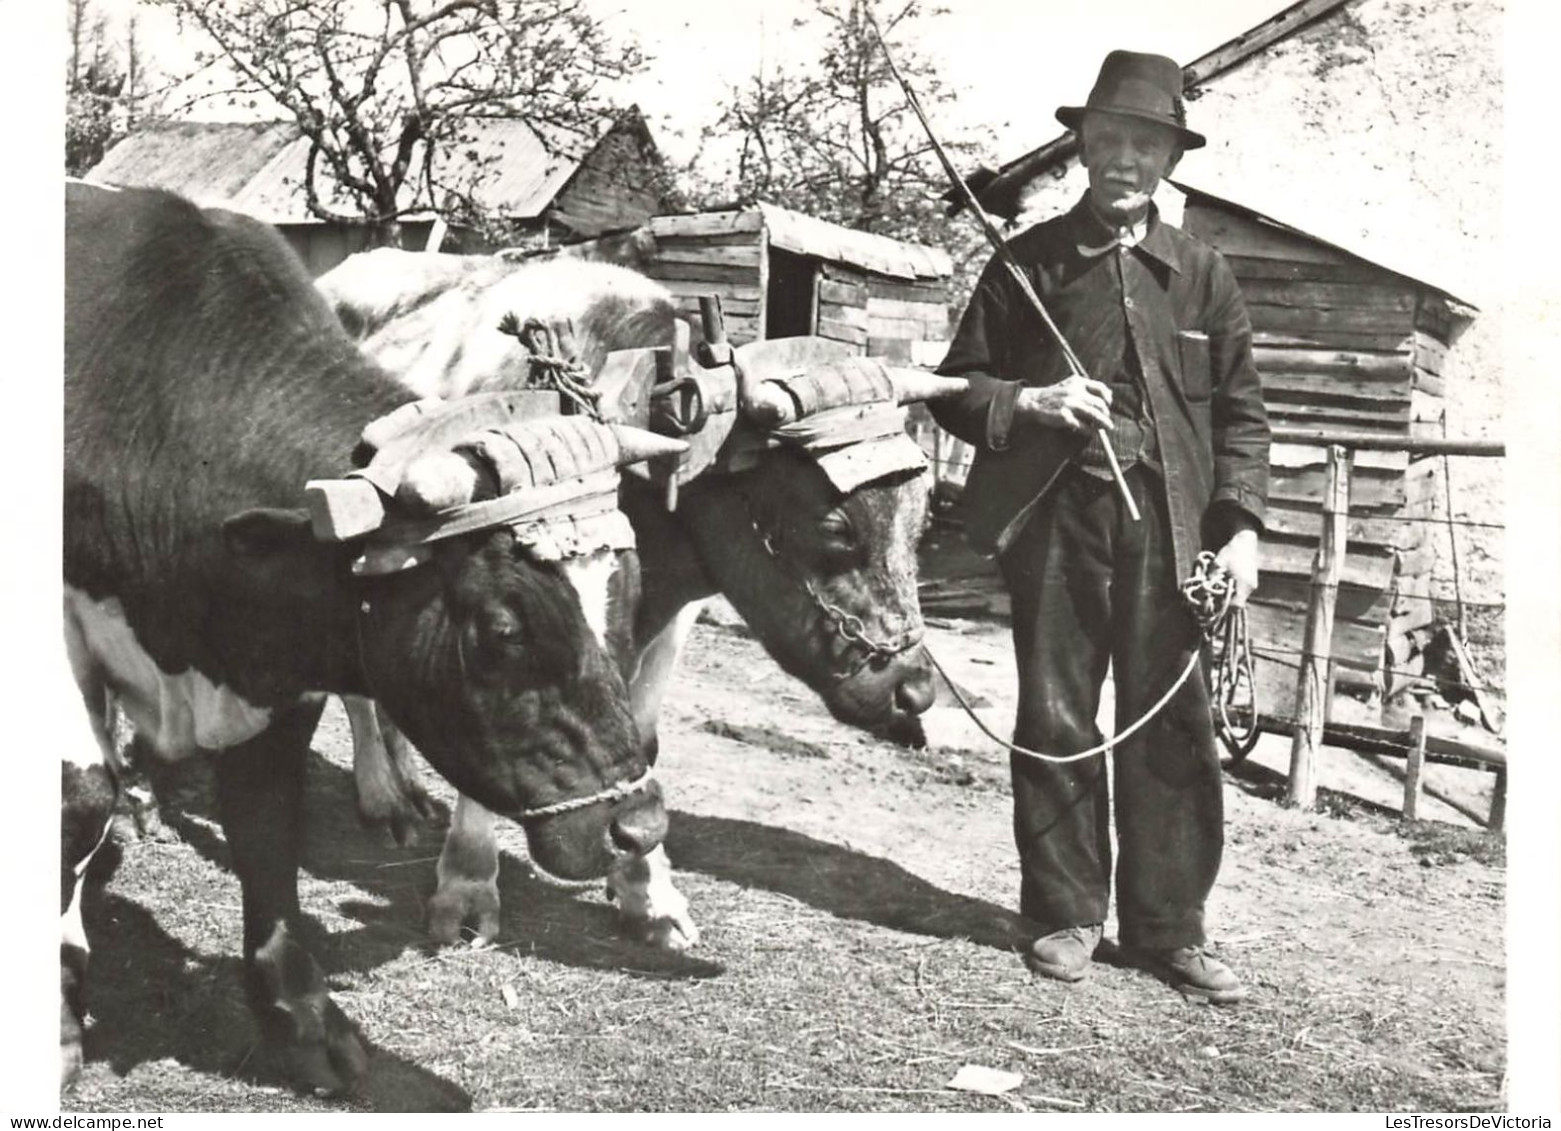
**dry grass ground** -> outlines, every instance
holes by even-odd
[[[336,996],[375,1048],[372,1077],[352,1106],[373,1109],[916,1111],[1455,1110],[1499,1107],[1503,1065],[1503,846],[1484,832],[1431,821],[1405,828],[1369,803],[1331,793],[1327,812],[1306,815],[1276,805],[1276,777],[1257,760],[1228,780],[1228,858],[1209,912],[1214,944],[1252,983],[1252,1000],[1234,1009],[1193,1006],[1144,973],[1103,963],[1075,988],[1032,980],[1020,963],[1005,765],[987,746],[939,743],[917,752],[836,725],[803,687],[778,672],[738,627],[700,627],[664,714],[662,776],[674,814],[669,849],[705,934],[700,947],[684,956],[654,953],[616,933],[611,909],[598,892],[562,893],[529,877],[519,833],[506,833],[503,934],[496,949],[428,951],[420,927],[437,841],[399,850],[354,823],[345,726],[333,712],[315,740],[303,898]],[[287,1090],[258,1046],[243,1001],[238,961],[238,890],[211,814],[206,770],[197,765],[159,782],[173,839],[129,839],[113,878],[87,901],[95,948],[87,1070],[64,1104],[70,1111],[337,1110]],[[989,624],[950,621],[930,634],[946,666],[1001,715],[1010,696],[1004,630]],[[944,1085],[967,1063],[1022,1073],[1022,1084],[1002,1097],[951,1090]]]

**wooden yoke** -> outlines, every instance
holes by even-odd
[[[690,326],[678,319],[673,345],[648,349],[613,351],[605,360],[597,384],[604,387],[603,407],[606,414],[609,402],[617,407],[629,402],[611,390],[642,385],[647,374],[654,379],[649,386],[643,422],[633,421],[653,432],[685,440],[690,447],[683,455],[658,458],[626,469],[627,473],[665,487],[669,511],[675,508],[678,487],[711,469],[738,421],[737,373],[729,361],[723,362],[706,348],[713,328],[709,320],[705,324],[706,343],[701,346],[697,364],[690,361]]]
[[[393,496],[409,461],[431,447],[448,446],[478,427],[558,415],[561,411],[561,396],[554,391],[510,390],[475,394],[449,402],[431,399],[412,402],[364,427],[362,444],[373,452],[369,464],[340,479],[312,480],[305,485],[305,500],[315,538],[327,541],[346,541],[379,530],[387,519],[386,500]]]

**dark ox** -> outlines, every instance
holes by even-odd
[[[329,999],[320,969],[299,940],[298,872],[305,759],[326,692],[374,696],[443,776],[489,809],[521,820],[537,864],[566,879],[600,876],[626,853],[638,858],[658,845],[666,827],[659,789],[645,784],[646,760],[619,666],[602,640],[614,634],[591,624],[567,570],[531,559],[507,526],[431,543],[428,564],[383,576],[353,576],[360,545],[317,541],[301,505],[306,479],[345,475],[364,427],[409,401],[407,390],[359,354],[282,240],[267,226],[235,214],[204,210],[165,192],[67,187],[64,581],[67,654],[100,748],[66,761],[63,824],[62,1042],[67,1071],[79,1062],[80,982],[86,952],[76,919],[83,862],[100,841],[114,794],[107,705],[119,701],[143,742],[169,758],[212,749],[220,819],[242,889],[244,951],[250,1000],[266,1036],[282,1044],[298,1084],[330,1091],[353,1084],[367,1066],[354,1026]],[[630,552],[593,565],[606,607],[632,617],[638,562]]]
[[[933,703],[932,672],[921,650],[907,646],[921,635],[914,554],[926,520],[927,489],[918,469],[870,481],[842,495],[813,460],[793,450],[766,452],[750,471],[701,475],[685,485],[673,513],[650,485],[627,478],[619,497],[636,530],[645,582],[635,636],[641,647],[631,689],[636,717],[653,744],[661,696],[704,597],[725,594],[779,665],[817,690],[837,719],[875,729],[903,724]],[[496,329],[507,314],[549,322],[571,319],[584,372],[597,373],[609,351],[671,344],[677,315],[671,296],[662,286],[625,268],[574,259],[530,262],[495,257],[427,255],[381,250],[355,256],[316,282],[364,349],[421,396],[449,396],[523,383],[530,370],[526,349]],[[497,859],[485,815],[463,799],[440,863],[438,892],[431,906],[430,929],[436,940],[452,941],[466,921],[484,938],[498,930]],[[624,861],[609,879],[625,916],[651,940],[674,948],[693,944],[697,931],[660,849],[645,858]],[[411,777],[374,768],[406,757],[389,735],[391,750],[359,744],[360,791],[373,792],[376,817],[396,808],[382,783]],[[349,703],[356,736],[370,736],[372,712]],[[897,643],[876,651],[862,641]]]

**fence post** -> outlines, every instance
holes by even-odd
[[[936,501],[944,496],[941,490],[944,473],[945,449],[943,429],[934,422],[932,433],[933,440],[932,469],[933,497]]]
[[[1295,729],[1293,739],[1287,797],[1290,804],[1306,809],[1316,807],[1316,751],[1321,745],[1328,711],[1329,669],[1331,662],[1331,642],[1339,584],[1347,548],[1347,531],[1352,453],[1340,445],[1329,446],[1319,547],[1314,561],[1304,644],[1297,684]]]
[[[1404,785],[1403,817],[1407,820],[1417,819],[1421,789],[1421,779],[1426,752],[1425,719],[1423,715],[1417,714],[1411,719],[1409,733],[1409,744]]]
[[[1507,794],[1507,770],[1504,766],[1496,771],[1487,826],[1487,830],[1499,832],[1504,829]]]

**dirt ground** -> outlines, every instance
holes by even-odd
[[[1208,914],[1213,944],[1252,984],[1252,1000],[1229,1010],[1191,1005],[1145,974],[1103,963],[1076,988],[1031,980],[1014,951],[1022,945],[1005,760],[943,701],[927,716],[928,747],[913,750],[845,728],[765,657],[735,617],[718,609],[697,629],[663,712],[661,776],[673,816],[668,848],[705,938],[684,956],[655,953],[620,934],[601,893],[559,893],[529,876],[519,830],[505,830],[504,927],[497,948],[430,951],[420,932],[438,838],[401,850],[353,819],[346,724],[333,706],[315,741],[303,898],[334,993],[376,1051],[369,1085],[349,1106],[381,1110],[764,1110],[829,1111],[1493,1110],[1501,1105],[1505,1056],[1503,941],[1504,845],[1453,807],[1406,825],[1374,803],[1394,797],[1393,777],[1351,755],[1330,755],[1318,814],[1278,805],[1288,744],[1272,738],[1227,783],[1228,853]],[[123,840],[117,872],[86,904],[95,950],[87,1067],[66,1111],[332,1110],[334,1102],[294,1095],[277,1076],[245,1012],[238,965],[238,894],[210,808],[208,771],[197,763],[159,782],[168,833]],[[1011,726],[1013,673],[1003,624],[932,614],[928,643],[996,731]],[[957,1070],[969,1064],[1018,1074],[1019,1084],[1000,1096],[948,1088]],[[1447,781],[1442,791],[1481,814],[1467,781]]]

